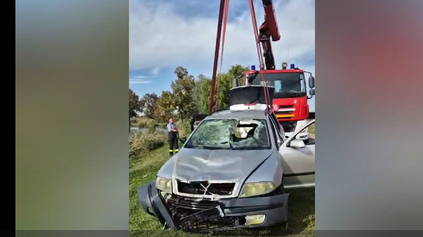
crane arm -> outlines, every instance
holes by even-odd
[[[259,29],[258,41],[260,42],[262,48],[264,60],[265,68],[267,70],[271,70],[275,69],[275,62],[273,53],[272,48],[271,41],[279,41],[281,37],[279,31],[275,13],[274,4],[273,6],[272,0],[262,0],[265,13],[265,19]]]

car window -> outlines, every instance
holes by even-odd
[[[265,119],[210,119],[204,121],[200,124],[189,138],[185,144],[184,148],[211,149],[270,149],[270,143],[267,125]]]

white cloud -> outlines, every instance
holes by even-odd
[[[158,5],[150,8],[147,4],[143,5],[138,1],[131,1],[129,21],[130,25],[130,69],[152,69],[158,72],[159,68],[168,67],[185,66],[191,73],[210,72],[206,74],[211,75],[213,63],[216,34],[217,19],[203,18],[188,19],[175,14],[173,5],[167,2],[155,1]],[[300,67],[305,59],[314,56],[315,34],[315,15],[314,0],[292,0],[287,3],[285,0],[275,0],[274,5],[281,35],[280,41],[272,43],[274,54],[278,68],[281,63],[288,60],[288,47],[289,49],[289,63],[299,63]],[[251,18],[248,7],[249,2],[245,1],[246,11],[233,22],[228,23],[227,27],[223,62],[225,71],[231,65],[236,64],[249,65],[258,63]],[[258,26],[262,23],[264,11],[260,4],[255,7]],[[303,69],[310,71],[314,74],[314,65]]]
[[[129,83],[132,84],[144,84],[151,83],[151,81],[150,80],[146,80],[150,78],[150,76],[138,75],[139,76],[135,76],[129,79]]]
[[[133,80],[140,79],[145,79],[150,78],[148,76],[138,75],[140,76],[136,76],[132,78]]]
[[[160,67],[156,67],[151,70],[152,77],[157,77],[160,69]]]
[[[156,67],[151,70],[151,75],[147,76],[143,75],[138,75],[133,77],[129,79],[130,84],[144,84],[151,83],[152,81],[146,79],[149,79],[157,77],[160,69],[159,67]]]
[[[138,81],[130,80],[129,83],[132,84],[147,84],[152,82],[148,80],[142,80]]]

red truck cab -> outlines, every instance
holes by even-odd
[[[254,69],[245,73],[244,78],[244,85],[248,84],[246,78],[251,75],[257,74],[252,82],[252,85],[263,85],[263,78],[267,86],[275,87],[275,93],[273,96],[273,103],[272,107],[279,121],[291,121],[307,119],[309,116],[309,107],[307,101],[308,97],[305,77],[305,73],[303,70],[296,68],[290,68],[292,69],[261,70],[257,73]]]

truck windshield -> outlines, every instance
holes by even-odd
[[[210,119],[202,122],[184,145],[185,148],[208,149],[231,149],[235,150],[240,149],[250,150],[261,149],[270,149],[270,143],[267,124],[265,120],[261,119]]]
[[[267,86],[271,86],[275,87],[275,98],[282,97],[301,97],[306,95],[306,86],[305,82],[304,73],[296,72],[282,72],[278,73],[266,73],[264,77]],[[253,82],[253,85],[263,85],[263,73],[259,73]]]

